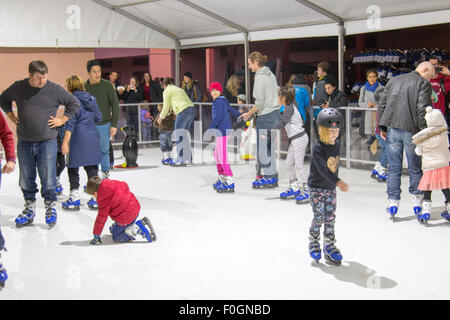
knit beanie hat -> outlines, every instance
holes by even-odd
[[[188,78],[192,79],[192,73],[190,72],[185,72],[184,76],[188,77]]]
[[[222,85],[218,82],[212,82],[210,85],[210,91],[215,90],[219,91],[221,94],[223,91]]]

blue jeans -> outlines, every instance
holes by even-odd
[[[110,132],[111,125],[109,122],[108,124],[96,126],[97,131],[99,136],[99,142],[102,156],[101,159],[101,170],[105,172],[109,172],[110,170]]]
[[[389,199],[396,200],[400,200],[402,167],[403,159],[403,150],[405,150],[408,164],[408,170],[410,175],[409,182],[409,193],[415,195],[423,193],[417,189],[422,176],[421,159],[415,152],[415,146],[412,141],[413,134],[409,132],[393,128],[388,128],[386,140],[387,154],[389,165],[389,172],[387,186],[387,192]]]
[[[168,152],[172,151],[173,147],[172,145],[171,132],[166,131],[162,131],[159,135],[160,147],[162,152]]]
[[[143,141],[150,141],[151,139],[151,128],[153,127],[149,126],[145,125],[146,124],[141,124],[142,140]]]
[[[18,141],[17,150],[20,174],[19,181],[19,186],[21,187],[25,200],[30,200],[35,201],[38,190],[36,182],[37,172],[39,175],[41,182],[41,194],[44,199],[48,201],[57,201],[56,188],[56,170],[57,148],[57,141],[56,138],[42,142],[32,142]]]
[[[262,174],[265,178],[273,178],[278,179],[277,165],[276,156],[277,145],[271,140],[273,139],[271,130],[275,128],[280,116],[280,112],[277,110],[267,114],[257,117],[256,123],[257,141],[257,165],[261,168]]]
[[[134,238],[129,236],[125,233],[126,228],[127,228],[132,225],[137,221],[135,219],[133,222],[125,226],[121,226],[116,223],[113,224],[110,228],[110,230],[112,234],[113,240],[115,242],[127,242],[130,240],[134,240]]]
[[[185,137],[189,136],[191,127],[193,123],[195,116],[195,107],[188,107],[177,115],[174,126],[174,134],[177,147],[178,155],[177,161],[190,161],[192,157],[191,150],[191,146],[189,141],[185,141],[183,147],[179,146],[183,140],[183,135],[181,131],[183,131],[185,135],[184,136]],[[184,149],[187,153],[184,158]]]
[[[380,164],[385,168],[387,167],[388,163],[387,151],[386,146],[386,142],[379,134],[375,134],[376,137],[381,147],[381,154],[379,160]]]

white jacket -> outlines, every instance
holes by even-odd
[[[422,156],[422,170],[427,171],[448,166],[450,161],[450,155],[448,138],[447,133],[447,124],[440,110],[427,107],[425,117],[428,127],[420,131],[420,132],[413,136],[413,141],[416,146],[416,153]]]

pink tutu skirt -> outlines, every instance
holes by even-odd
[[[450,165],[448,166],[424,172],[418,187],[418,189],[423,191],[440,190],[450,188]]]

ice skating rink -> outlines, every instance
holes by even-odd
[[[0,222],[8,251],[1,254],[9,276],[5,289],[0,292],[1,299],[251,299],[450,299],[450,224],[441,219],[440,214],[443,209],[443,195],[439,192],[434,192],[432,217],[427,227],[419,224],[413,214],[407,190],[408,176],[403,178],[403,190],[397,222],[393,223],[386,213],[386,185],[371,180],[368,171],[340,168],[340,177],[350,185],[349,193],[338,192],[336,231],[337,244],[345,259],[340,267],[327,265],[323,259],[318,265],[313,264],[308,252],[308,232],[312,218],[310,205],[296,205],[295,201],[282,201],[277,196],[289,186],[283,160],[280,165],[280,187],[272,190],[253,190],[250,183],[254,178],[254,165],[232,165],[237,186],[235,194],[217,194],[211,187],[217,177],[215,165],[174,168],[160,165],[160,149],[141,149],[138,162],[142,168],[134,170],[113,170],[110,178],[127,181],[141,203],[141,216],[149,216],[159,238],[153,243],[147,243],[140,238],[136,243],[114,244],[108,230],[110,219],[103,230],[103,245],[90,246],[96,212],[87,209],[88,195],[84,194],[82,210],[77,212],[62,211],[60,204],[68,195],[67,171],[63,172],[64,196],[59,198],[58,224],[50,231],[45,223],[43,199],[38,197],[37,215],[33,225],[17,230],[14,220],[23,208],[22,194],[18,186],[18,169],[11,175],[4,175],[0,192]],[[87,181],[84,172],[80,171],[82,186]]]

